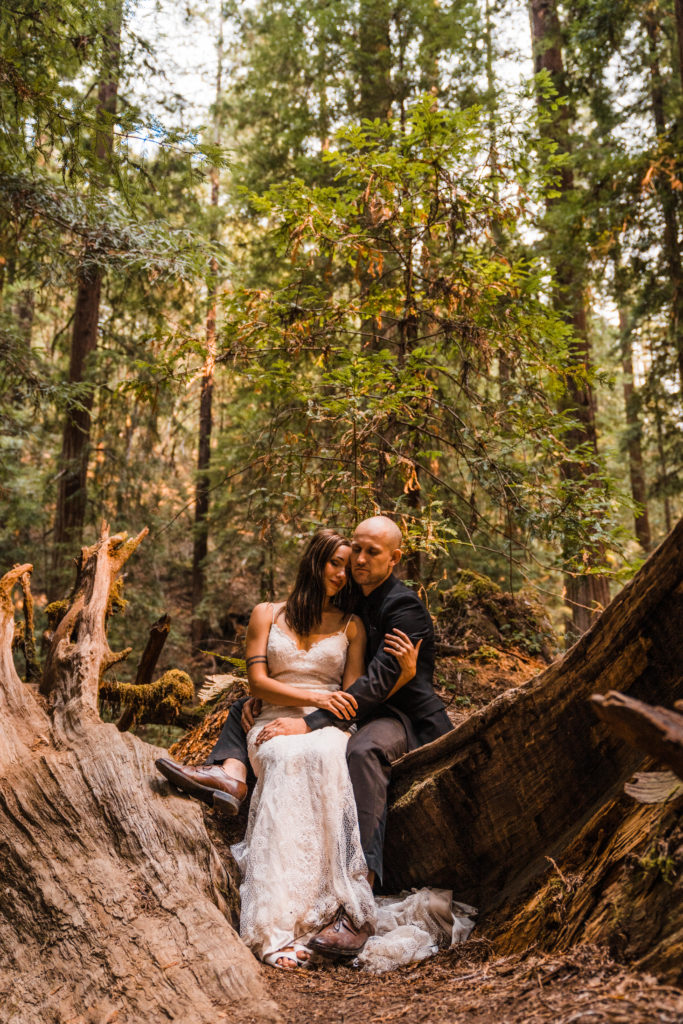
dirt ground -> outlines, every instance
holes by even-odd
[[[264,967],[264,976],[271,995],[281,1008],[283,1024],[385,1024],[418,1021],[428,1024],[579,1024],[679,1024],[683,1021],[683,990],[658,984],[652,976],[631,971],[611,960],[603,949],[580,945],[564,955],[495,957],[487,939],[473,939],[459,947],[441,953],[422,964],[411,965],[377,978],[344,966],[327,965],[310,970],[278,971]]]

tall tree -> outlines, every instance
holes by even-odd
[[[352,66],[358,90],[357,114],[362,119],[386,119],[390,111],[393,98],[392,75],[392,53],[390,37],[392,13],[392,5],[386,0],[360,0],[358,11],[357,45],[352,57]]]
[[[677,43],[678,63],[679,76],[681,85],[681,90],[683,93],[683,0],[675,0],[674,6],[675,14],[676,38]]]
[[[638,507],[635,517],[635,532],[641,546],[646,553],[650,550],[652,542],[644,461],[642,446],[642,423],[640,417],[639,396],[635,388],[633,354],[632,319],[622,298],[619,307],[619,323],[622,365],[624,402],[626,421],[626,446],[628,457],[630,486],[632,496]]]
[[[542,90],[537,91],[538,102],[546,114],[545,135],[566,159],[560,170],[556,196],[547,200],[549,234],[552,226],[552,240],[548,240],[548,256],[554,275],[554,306],[565,318],[573,333],[569,364],[567,368],[564,410],[574,421],[570,439],[571,447],[584,453],[582,462],[564,462],[560,470],[569,481],[585,480],[586,488],[593,486],[596,470],[594,458],[597,453],[594,395],[590,380],[591,362],[585,292],[586,282],[585,259],[579,251],[581,247],[572,212],[576,204],[571,135],[572,112],[561,45],[561,27],[556,0],[530,0],[529,6],[535,73],[546,72],[560,105],[552,103],[549,110]],[[600,550],[576,550],[572,538],[564,537],[564,555],[571,568],[565,579],[566,601],[572,613],[567,632],[568,639],[573,640],[587,630],[595,615],[609,602],[609,586],[606,578],[580,570],[582,558],[587,569],[601,554]]]
[[[683,264],[678,220],[676,188],[680,188],[680,183],[676,186],[675,153],[671,153],[670,134],[665,111],[665,90],[659,56],[659,43],[661,36],[661,25],[656,8],[651,4],[646,4],[643,11],[643,24],[649,44],[649,72],[651,105],[657,137],[657,143],[654,158],[655,179],[662,210],[664,229],[662,244],[669,277],[671,318],[671,335],[678,362],[679,384],[683,394]]]
[[[195,647],[203,641],[208,631],[208,622],[201,612],[201,603],[205,594],[209,528],[210,474],[213,393],[216,363],[216,328],[218,283],[218,260],[212,254],[207,283],[207,310],[205,335],[206,355],[202,372],[198,430],[197,475],[195,489],[195,514],[192,568],[192,605],[191,638]],[[219,0],[216,84],[213,123],[213,144],[218,148],[221,144],[221,129],[223,97],[223,51],[224,47],[223,0]],[[215,164],[210,170],[211,192],[210,196],[211,238],[215,241],[218,231],[219,194],[220,190],[219,169]]]
[[[51,588],[53,597],[57,595],[61,585],[60,572],[63,566],[65,553],[75,550],[80,544],[86,510],[87,480],[93,395],[90,358],[97,348],[103,271],[97,252],[97,240],[86,240],[79,269],[71,341],[68,381],[73,391],[66,407],[59,466],[58,491],[54,535],[54,570]],[[91,187],[104,189],[110,177],[120,71],[121,34],[123,13],[122,0],[106,0],[105,16],[101,37],[101,61],[98,87],[91,176]]]

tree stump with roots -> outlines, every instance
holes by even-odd
[[[153,764],[160,750],[100,719],[96,705],[101,672],[125,655],[110,650],[104,629],[110,592],[126,561],[144,537],[111,536],[105,524],[97,544],[82,551],[80,579],[70,606],[55,632],[47,658],[39,698],[18,677],[12,657],[13,619],[12,590],[32,566],[18,565],[0,580],[0,972],[0,1003],[2,1024],[35,1024],[39,1021],[78,1024],[182,1022],[186,1024],[277,1018],[277,1008],[265,994],[258,964],[230,925],[227,875],[205,829],[200,808],[194,801],[165,798],[166,784],[159,780]]]

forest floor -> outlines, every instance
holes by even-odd
[[[475,939],[420,964],[407,966],[378,978],[346,966],[324,965],[310,970],[280,971],[264,968],[269,993],[280,1007],[283,1024],[389,1024],[418,1021],[430,1024],[600,1024],[680,1024],[683,1020],[683,990],[659,984],[653,976],[616,964],[602,948],[579,945],[566,954],[495,957],[486,939]]]

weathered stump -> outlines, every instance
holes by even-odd
[[[175,1021],[191,1024],[276,1017],[276,1008],[264,993],[257,962],[240,941],[229,920],[226,873],[206,833],[199,806],[190,800],[168,799],[153,766],[159,750],[100,721],[97,711],[98,681],[105,666],[119,660],[105,641],[105,616],[111,585],[141,538],[112,537],[105,526],[97,545],[83,551],[81,580],[72,603],[53,636],[42,686],[44,707],[16,674],[11,653],[13,628],[12,587],[31,566],[18,566],[0,581],[0,1011],[3,1024],[34,1024],[38,1021],[133,1024]]]

